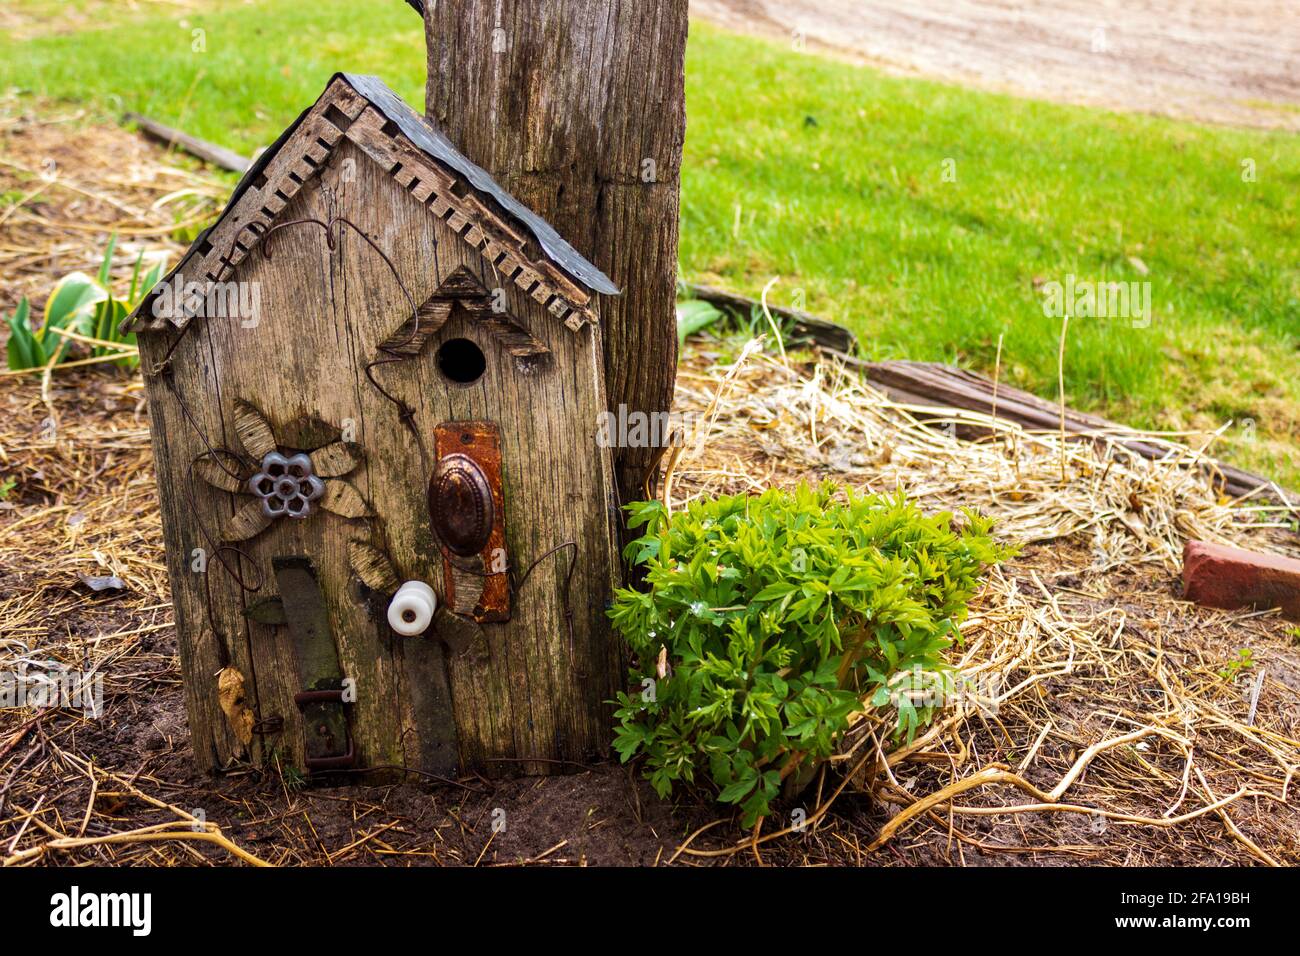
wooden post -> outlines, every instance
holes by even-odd
[[[610,409],[653,413],[671,408],[676,363],[675,284],[677,265],[680,168],[685,129],[684,59],[688,0],[517,0],[504,6],[495,0],[424,3],[428,52],[426,113],[462,152],[557,229],[561,236],[610,276],[624,293],[602,301],[605,382]],[[614,448],[617,485],[623,502],[642,498],[641,484],[658,448]]]

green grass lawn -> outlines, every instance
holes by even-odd
[[[1004,379],[1054,398],[1060,319],[1044,315],[1041,285],[1073,275],[1080,281],[1149,281],[1152,307],[1150,326],[1136,329],[1129,319],[1075,318],[1070,324],[1066,363],[1067,398],[1074,405],[1145,427],[1204,428],[1235,420],[1221,447],[1229,459],[1300,487],[1300,140],[1293,134],[1240,131],[1030,101],[911,79],[901,79],[693,23],[687,63],[688,129],[683,177],[682,274],[754,294],[772,277],[780,277],[773,296],[849,325],[872,356],[954,361],[988,372],[1002,336]],[[419,18],[401,0],[211,1],[201,14],[153,4],[136,9],[84,0],[71,5],[19,0],[11,9],[32,14],[17,40],[0,37],[0,84],[47,97],[91,102],[104,112],[134,109],[246,153],[270,141],[320,90],[335,70],[377,73],[415,106],[423,102],[423,37]]]

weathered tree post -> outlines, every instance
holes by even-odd
[[[674,292],[677,264],[680,170],[685,129],[684,57],[687,28],[687,0],[465,0],[424,2],[428,58],[426,113],[467,156],[545,220],[620,286],[623,294],[602,304],[605,380],[610,410],[653,413],[671,408],[676,360]],[[614,467],[622,501],[640,499],[642,482],[659,448],[614,448]]]

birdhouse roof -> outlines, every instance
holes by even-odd
[[[614,282],[564,240],[550,224],[511,195],[488,174],[459,151],[427,118],[418,114],[376,77],[339,72],[330,80],[320,98],[261,153],[237,185],[218,220],[197,238],[163,282],[183,273],[187,281],[229,281],[233,268],[252,250],[299,188],[328,163],[329,153],[346,138],[381,164],[397,181],[493,263],[499,275],[508,278],[574,329],[596,317],[589,305],[591,293],[618,295]],[[153,316],[151,294],[123,321],[123,330],[136,331],[185,325],[191,316],[179,312],[163,320]]]

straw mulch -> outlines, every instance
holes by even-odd
[[[664,804],[627,771],[602,765],[573,777],[299,789],[276,772],[204,778],[191,769],[139,376],[103,366],[0,379],[0,479],[15,482],[0,504],[0,672],[62,665],[104,675],[105,709],[97,720],[69,710],[0,710],[0,857],[10,864],[73,863],[569,864],[585,862],[707,864],[1293,864],[1300,861],[1300,827],[1291,780],[1300,761],[1300,652],[1291,626],[1269,613],[1205,611],[1180,602],[1177,579],[1182,543],[1188,536],[1300,554],[1291,515],[1260,503],[1218,501],[1185,445],[1161,463],[986,421],[995,436],[971,443],[926,426],[835,363],[708,339],[689,347],[679,372],[678,409],[699,413],[700,428],[667,465],[666,493],[675,506],[692,496],[828,478],[872,490],[904,489],[931,510],[970,505],[999,516],[999,533],[1025,546],[1021,555],[990,575],[953,654],[968,689],[911,744],[894,740],[881,718],[860,718],[835,760],[800,799],[806,827],[786,833],[791,805],[754,835],[688,794]],[[96,266],[110,228],[148,250],[177,250],[176,221],[210,213],[225,187],[118,129],[83,125],[78,117],[21,117],[11,105],[0,111],[0,194],[27,197],[0,209],[0,308],[10,310],[24,292],[40,303],[55,275]],[[81,576],[119,576],[123,588],[92,592]],[[31,178],[47,155],[59,163],[54,184]],[[491,825],[498,807],[515,823],[499,834]],[[119,246],[118,270],[128,270],[136,252]],[[1230,668],[1244,647],[1253,652],[1250,667]]]
[[[219,210],[230,188],[184,157],[170,154],[115,127],[88,124],[84,110],[43,111],[38,115],[0,91],[0,306],[7,314],[24,294],[36,305],[43,303],[56,278],[77,270],[93,274],[99,266],[110,231],[119,235],[114,274],[127,282],[138,254],[178,256],[187,245],[181,240],[206,224]]]

